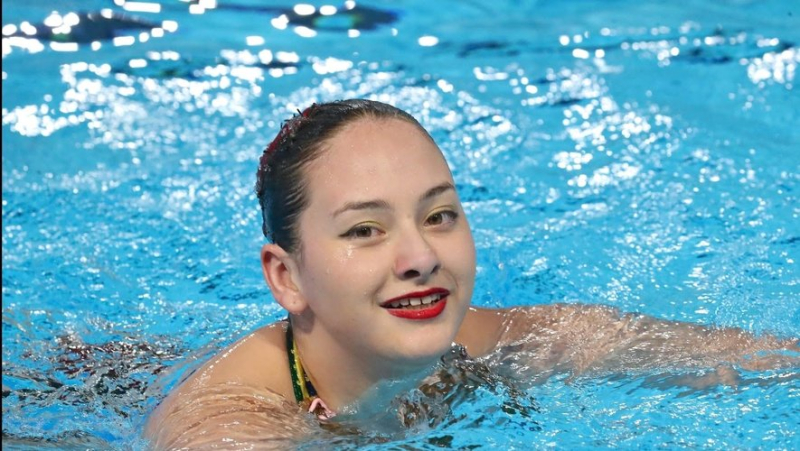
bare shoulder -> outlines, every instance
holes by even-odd
[[[258,416],[264,421],[279,421],[285,415],[296,416],[297,407],[289,400],[292,395],[291,381],[285,347],[285,323],[277,322],[254,331],[221,351],[204,364],[165,398],[148,419],[145,435],[156,443],[173,443],[180,437],[186,436],[188,430],[202,426],[207,437],[213,436],[223,413],[227,424],[249,424],[254,408],[263,414]],[[172,446],[156,446],[156,448],[169,448]],[[263,420],[267,411],[269,419]]]
[[[620,314],[618,309],[603,305],[555,303],[529,306],[520,306],[501,309],[471,309],[464,322],[465,326],[474,329],[488,328],[497,329],[496,334],[495,347],[505,346],[519,340],[532,341],[539,341],[552,339],[562,334],[584,330],[589,331],[604,327],[615,327],[630,319]],[[489,326],[478,326],[481,324],[489,324]]]
[[[291,389],[288,364],[285,347],[285,332],[286,324],[282,322],[277,322],[270,325],[260,328],[237,341],[220,352],[203,365],[189,378],[182,384],[181,388],[196,388],[202,386],[230,383],[259,386],[267,388],[280,394],[291,393]]]
[[[455,340],[466,348],[469,355],[475,357],[481,357],[492,352],[496,347],[503,333],[507,319],[507,311],[498,309],[493,309],[470,307],[467,312],[458,332]]]
[[[279,394],[265,388],[235,383],[227,383],[198,387],[190,387],[162,407],[148,425],[145,435],[149,442],[149,449],[158,450],[189,449],[289,449],[301,439],[319,431],[318,426],[312,423],[311,416],[305,415],[298,406]]]
[[[519,339],[535,336],[540,338],[547,337],[543,332],[549,331],[560,332],[576,328],[612,324],[621,318],[617,309],[603,305],[569,304],[555,304],[515,307],[499,309],[470,307],[456,337],[456,341],[466,347],[469,354],[474,357],[482,357],[492,352],[499,347]]]
[[[526,322],[535,326],[546,327],[556,327],[588,321],[594,322],[599,321],[611,322],[619,320],[622,316],[617,308],[604,305],[588,304],[577,304],[557,303],[552,304],[518,307],[511,309],[512,315],[517,322]]]

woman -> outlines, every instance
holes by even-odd
[[[482,359],[490,368],[500,357],[522,359],[529,373],[515,375],[522,380],[540,380],[556,372],[580,373],[687,366],[712,370],[687,384],[736,383],[736,367],[756,369],[798,365],[797,354],[764,351],[800,351],[796,340],[781,340],[767,336],[757,338],[736,329],[712,329],[685,323],[666,322],[639,315],[621,315],[612,309],[598,306],[556,305],[497,310],[470,307],[476,268],[474,243],[448,165],[433,139],[411,115],[386,104],[365,100],[348,100],[312,106],[287,122],[261,157],[256,188],[263,213],[263,232],[271,241],[261,249],[262,271],[276,301],[288,312],[288,320],[265,326],[231,345],[191,375],[152,415],[146,431],[156,448],[198,446],[215,442],[295,438],[354,413],[369,416],[386,409],[391,399],[427,381],[439,359],[457,342],[471,359]]]

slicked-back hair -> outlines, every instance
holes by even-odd
[[[262,231],[266,237],[289,253],[296,251],[300,245],[297,225],[300,215],[308,204],[307,182],[304,172],[305,168],[320,155],[324,143],[349,124],[363,118],[386,119],[400,119],[417,126],[426,136],[431,137],[414,117],[402,110],[382,102],[362,99],[349,99],[313,105],[284,122],[277,136],[265,149],[260,159],[255,188],[262,212]]]

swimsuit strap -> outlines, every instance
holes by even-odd
[[[297,402],[308,407],[308,413],[314,413],[321,420],[328,420],[334,417],[335,413],[331,411],[318,395],[313,385],[308,376],[305,372],[302,365],[296,343],[293,338],[293,334],[290,320],[287,320],[286,341],[287,352],[294,394]]]
[[[297,344],[294,340],[294,334],[292,334],[292,322],[287,319],[288,326],[286,328],[286,353],[289,357],[289,369],[292,375],[292,391],[294,391],[294,398],[299,404],[308,408],[308,413],[312,413],[317,416],[320,420],[326,421],[336,416],[336,413],[331,410],[319,396],[317,396],[317,391],[305,371],[303,371],[303,362],[300,361],[300,354],[297,350]]]
[[[286,331],[286,342],[288,358],[294,394],[297,402],[301,403],[306,400],[317,396],[316,391],[304,370],[299,355],[296,344],[293,339],[293,333],[290,321]]]

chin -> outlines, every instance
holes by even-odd
[[[437,333],[428,333],[416,335],[412,337],[408,337],[397,344],[394,350],[398,363],[414,366],[425,366],[434,363],[450,349],[455,334],[444,333],[444,331],[437,331]]]
[[[387,327],[384,338],[390,346],[384,347],[385,357],[394,362],[393,366],[406,368],[430,366],[435,363],[448,352],[457,334],[463,315],[459,310],[445,310],[444,314],[437,318],[420,322],[404,320],[399,327],[396,319],[392,318],[392,325]]]

